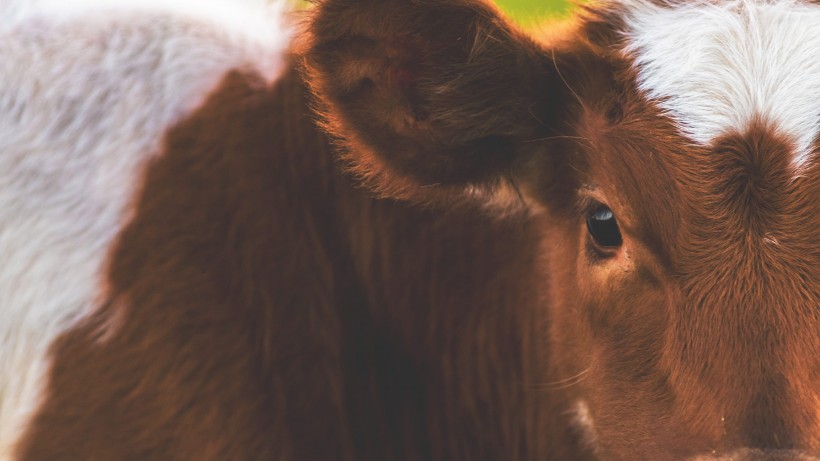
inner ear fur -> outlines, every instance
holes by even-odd
[[[492,4],[477,0],[320,0],[315,5],[308,26],[308,41],[304,55],[306,78],[316,98],[325,129],[342,144],[345,163],[370,186],[387,195],[411,198],[444,190],[491,186],[509,174],[516,160],[530,150],[534,140],[543,137],[558,116],[555,109],[563,106],[564,92],[555,90],[564,86],[553,62],[554,56],[511,25]]]

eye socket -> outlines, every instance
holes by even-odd
[[[587,226],[589,233],[597,245],[608,249],[617,248],[621,246],[623,242],[621,234],[614,214],[610,208],[604,205],[599,205],[588,214],[587,221]]]

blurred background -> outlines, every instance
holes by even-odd
[[[584,1],[582,0],[492,0],[510,16],[521,24],[527,26],[536,24],[543,19],[560,17],[568,14],[571,10],[574,1]],[[297,0],[297,4],[306,5],[307,3],[303,0]]]
[[[495,0],[495,2],[513,18],[524,25],[530,25],[542,19],[550,17],[561,16],[568,14],[571,8],[571,4],[565,0]]]

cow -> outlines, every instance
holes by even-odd
[[[817,153],[820,148],[820,5],[809,0],[614,0],[580,6],[573,18],[524,31],[486,0],[317,0],[305,13],[283,13],[283,6],[251,1],[34,0],[14,3],[0,32],[0,460],[636,460],[739,461],[820,459],[820,209]]]

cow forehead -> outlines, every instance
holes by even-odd
[[[685,134],[699,144],[707,145],[723,134],[744,132],[754,120],[761,120],[795,142],[793,166],[799,169],[812,160],[812,149],[820,129],[820,60],[816,57],[820,46],[820,6],[799,1],[738,0],[685,2],[677,6],[666,5],[648,0],[626,0],[621,4],[627,53],[635,63],[638,88],[665,111]]]

